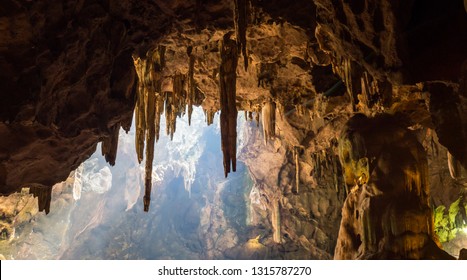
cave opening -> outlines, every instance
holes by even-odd
[[[0,169],[0,258],[220,259],[442,259],[465,258],[460,250],[466,247],[467,187],[466,113],[467,103],[467,12],[464,1],[403,1],[347,0],[279,1],[244,0],[226,1],[107,1],[80,1],[44,3],[9,1],[0,10]]]

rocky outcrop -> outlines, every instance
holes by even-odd
[[[340,159],[344,168],[346,183],[352,189],[343,206],[342,220],[334,258],[339,259],[444,259],[453,258],[437,247],[434,234],[433,215],[429,200],[429,185],[426,153],[421,145],[410,131],[398,125],[396,120],[386,115],[381,115],[371,119],[361,115],[357,115],[349,120],[341,135],[339,153]]]
[[[1,137],[0,176],[1,193],[8,194],[30,183],[38,183],[50,188],[54,183],[64,180],[70,172],[93,153],[98,141],[114,138],[115,127],[120,125],[129,128],[133,108],[135,75],[131,55],[140,38],[131,28],[144,25],[137,17],[131,15],[131,2],[121,6],[103,1],[91,2],[70,1],[66,3],[55,1],[40,3],[8,1],[2,5],[0,24],[1,33],[0,54],[1,75],[0,80],[1,103],[0,130]],[[160,8],[153,7],[148,10],[155,12]],[[115,160],[110,156],[109,161]]]
[[[453,1],[448,4],[441,1],[408,1],[384,2],[368,0],[354,2],[344,1],[317,1],[317,22],[316,35],[320,48],[332,57],[332,64],[343,80],[352,99],[352,105],[359,102],[358,94],[364,90],[359,78],[366,72],[377,81],[381,90],[380,97],[383,106],[391,106],[392,91],[384,90],[389,85],[397,86],[429,81],[437,81],[431,87],[429,82],[426,90],[430,92],[434,108],[430,112],[442,143],[466,166],[466,162],[462,158],[466,155],[465,147],[460,147],[452,140],[460,137],[465,140],[465,130],[457,126],[465,123],[464,117],[456,116],[458,112],[465,111],[464,91],[457,92],[457,85],[462,84],[467,58],[464,49],[467,44],[466,34],[467,20],[460,1]],[[345,75],[350,67],[352,76]],[[449,105],[438,99],[449,100]]]

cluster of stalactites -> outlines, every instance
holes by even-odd
[[[276,103],[270,100],[266,102],[262,108],[262,119],[264,141],[266,145],[268,141],[268,140],[274,137],[275,135],[276,110]]]
[[[333,71],[336,75],[340,76],[348,94],[353,110],[363,113],[368,116],[372,116],[376,114],[384,112],[383,99],[383,95],[380,88],[380,83],[366,71],[361,71],[358,65],[350,59],[338,56],[332,59],[332,67]]]
[[[145,186],[144,207],[145,211],[149,210],[151,187],[152,189],[152,166],[154,155],[154,144],[159,140],[160,134],[160,125],[162,114],[165,113],[166,123],[166,133],[172,140],[176,129],[176,119],[185,113],[188,106],[188,120],[191,125],[191,117],[194,105],[200,104],[203,98],[201,93],[196,90],[196,86],[194,78],[194,71],[195,57],[192,53],[192,47],[188,47],[187,52],[189,59],[189,70],[187,74],[183,74],[178,72],[168,78],[163,77],[162,71],[165,66],[165,46],[160,46],[154,50],[148,52],[145,59],[134,58],[134,63],[138,78],[138,86],[135,113],[136,135],[136,149],[138,160],[141,164],[144,150],[146,154],[145,173]],[[110,140],[103,149],[112,151],[116,150],[116,144]],[[144,148],[146,142],[146,151]]]
[[[259,126],[260,117],[262,110],[262,108],[261,103],[260,103],[253,105],[253,103],[252,101],[248,101],[247,106],[247,110],[244,111],[245,116],[245,120],[250,121],[252,121],[254,118],[255,120],[258,128]]]
[[[161,107],[163,103],[161,96],[161,90],[162,70],[165,64],[165,47],[161,46],[156,49],[148,52],[146,59],[137,58],[133,60],[138,77],[138,86],[135,113],[136,135],[136,151],[140,164],[143,159],[144,144],[146,143],[145,185],[144,206],[144,211],[149,211],[151,189],[152,187],[152,164],[154,156],[154,147],[156,139],[159,135]]]
[[[244,65],[246,71],[248,67],[248,59],[246,47],[246,33],[248,22],[248,13],[250,1],[248,0],[235,0],[234,19],[236,35],[238,47],[240,48],[244,61]]]
[[[170,135],[171,141],[173,138],[173,136],[176,130],[176,119],[183,114],[185,114],[186,106],[186,101],[187,101],[185,88],[186,76],[180,73],[176,73],[172,78],[173,90],[172,92],[166,92],[165,108],[166,110],[166,132],[169,137]]]
[[[236,142],[237,134],[236,130],[237,120],[236,95],[236,73],[238,58],[237,42],[231,39],[231,34],[229,31],[224,37],[220,47],[221,64],[219,73],[220,79],[220,98],[221,112],[220,116],[221,138],[223,157],[224,173],[226,178],[230,170],[236,171]]]
[[[311,158],[313,169],[313,176],[318,182],[327,180],[326,175],[327,171],[333,174],[333,182],[336,194],[339,192],[339,180],[338,175],[340,172],[339,163],[339,159],[338,155],[335,155],[332,148],[327,148],[329,149],[324,149],[311,154]],[[348,188],[345,184],[345,190],[348,194]]]
[[[380,92],[379,86],[377,80],[374,79],[365,71],[360,79],[361,83],[361,93],[357,95],[358,99],[357,109],[367,115],[370,115],[372,111],[375,112],[382,112],[383,110],[382,106],[379,102]]]

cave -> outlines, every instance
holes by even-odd
[[[2,0],[0,12],[0,259],[362,259],[466,259],[467,225],[467,1],[381,0],[320,0],[274,1],[256,0],[182,1],[92,0],[48,1]]]

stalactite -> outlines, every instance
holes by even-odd
[[[362,77],[361,78],[361,88],[362,92],[360,96],[359,97],[359,104],[360,102],[364,104],[368,109],[369,107],[369,101],[370,97],[368,96],[372,95],[372,89],[370,86],[370,85],[367,72],[365,71]]]
[[[322,169],[321,173],[321,177],[323,180],[325,176],[325,172],[327,168],[326,154],[325,150],[322,150],[320,154],[320,159],[321,171]]]
[[[280,209],[280,205],[278,199],[274,199],[273,202],[273,207],[271,215],[273,232],[273,241],[276,243],[281,243],[281,233],[280,235],[281,229],[281,224]]]
[[[460,182],[465,181],[467,178],[467,171],[457,159],[448,151],[447,154],[448,163],[448,167],[451,178]]]
[[[236,96],[236,71],[238,59],[237,45],[235,41],[231,39],[231,32],[225,34],[220,49],[221,62],[219,75],[220,77],[220,95],[221,113],[220,117],[221,135],[222,148],[224,160],[223,161],[225,178],[231,170],[236,171],[236,142],[237,134],[236,129],[237,119]]]
[[[324,162],[324,166],[326,170],[329,170],[329,165],[330,161],[329,158],[329,154],[326,150],[322,150],[323,158]]]
[[[160,136],[160,125],[161,117],[164,111],[164,99],[162,95],[158,92],[156,96],[155,121],[155,140],[156,142],[159,140]]]
[[[144,143],[146,126],[145,128],[145,119],[144,94],[144,70],[143,70],[146,66],[146,61],[139,58],[134,60],[135,67],[138,77],[138,82],[137,97],[135,111],[135,123],[136,129],[135,138],[135,146],[139,163],[143,160]]]
[[[191,118],[193,110],[193,105],[195,97],[195,86],[194,73],[195,57],[192,53],[192,47],[190,46],[187,51],[187,53],[189,57],[189,62],[188,79],[187,84],[188,82],[188,88],[186,102],[188,106],[188,122],[190,126],[191,124]]]
[[[162,74],[162,70],[165,65],[165,47],[159,46],[157,49],[147,52],[146,59],[138,58],[134,60],[135,67],[138,77],[138,83],[137,102],[135,110],[136,121],[136,149],[139,163],[143,160],[144,145],[146,141],[145,185],[145,195],[143,199],[144,205],[144,211],[149,211],[151,188],[152,190],[152,167],[154,155],[154,146],[155,142],[159,137],[161,106],[161,99],[160,95]]]
[[[337,193],[339,192],[338,185],[338,173],[337,160],[334,155],[331,159],[332,159],[332,168],[334,183],[335,188],[335,192]]]
[[[362,76],[360,80],[361,80],[361,94],[357,94],[358,101],[357,108],[362,112],[369,116],[372,108],[376,105],[377,109],[382,107],[382,105],[378,103],[379,99],[379,89],[377,80],[371,79],[367,72],[365,71]]]
[[[285,110],[283,104],[280,103],[282,102],[277,102],[276,105],[277,110],[279,114],[279,116],[282,120],[284,116],[284,112]]]
[[[185,75],[181,74],[182,73],[178,73],[173,76],[173,92],[174,100],[173,100],[177,115],[180,113],[184,112],[186,105],[185,100],[186,102],[186,97],[184,87],[185,89]]]
[[[154,154],[155,136],[155,119],[156,99],[155,92],[150,92],[148,95],[148,100],[146,112],[147,112],[147,123],[146,127],[148,128],[146,135],[146,151],[145,174],[145,188],[144,207],[144,211],[147,212],[149,211],[150,197],[152,186],[152,170]]]
[[[350,97],[351,102],[353,109],[355,106],[355,104],[353,92],[352,78],[351,73],[351,61],[348,59],[344,59],[343,62],[343,77],[344,83],[346,86],[347,91]]]
[[[295,107],[296,111],[298,116],[304,116],[305,112],[305,108],[302,103],[298,103],[300,104],[296,104]]]
[[[315,156],[315,163],[316,177],[317,179],[321,178],[321,162],[319,154],[319,152],[313,156]]]
[[[268,140],[273,137],[275,136],[275,121],[276,121],[275,117],[276,105],[274,101],[268,100],[264,105],[262,109],[262,115],[263,135],[265,144],[267,144]]]
[[[120,123],[114,125],[114,126],[110,128],[110,135],[103,140],[102,143],[101,148],[102,154],[105,158],[106,162],[107,162],[112,166],[116,165],[115,164],[118,147],[118,142],[120,127]]]
[[[176,130],[176,123],[177,117],[183,113],[186,105],[185,102],[186,98],[184,89],[185,83],[185,75],[178,73],[172,77],[173,81],[173,93],[167,92],[166,95],[166,131],[169,136],[173,141],[173,136]]]
[[[39,211],[44,211],[47,215],[50,211],[50,206],[52,194],[52,187],[48,187],[43,185],[38,184],[34,184],[34,185],[29,186],[29,193],[38,198],[38,201]]]
[[[171,92],[166,92],[165,105],[166,126],[166,135],[170,136],[171,140],[173,139],[173,135],[175,131],[176,127],[175,128],[176,117],[176,113],[174,103],[174,94]]]
[[[206,122],[208,126],[212,124],[214,119],[215,112],[211,107],[210,109],[204,110],[204,111]]]
[[[258,109],[256,112],[255,110],[255,119],[257,126],[258,128],[259,126],[260,118],[260,114]]]
[[[241,48],[242,55],[244,60],[244,67],[246,71],[248,67],[248,59],[246,47],[246,33],[248,22],[248,17],[249,0],[235,0],[234,18],[236,35],[238,47]]]
[[[299,156],[303,149],[303,147],[295,146],[293,148],[293,154],[295,165],[295,193],[297,194],[299,193],[300,177],[300,169]]]

